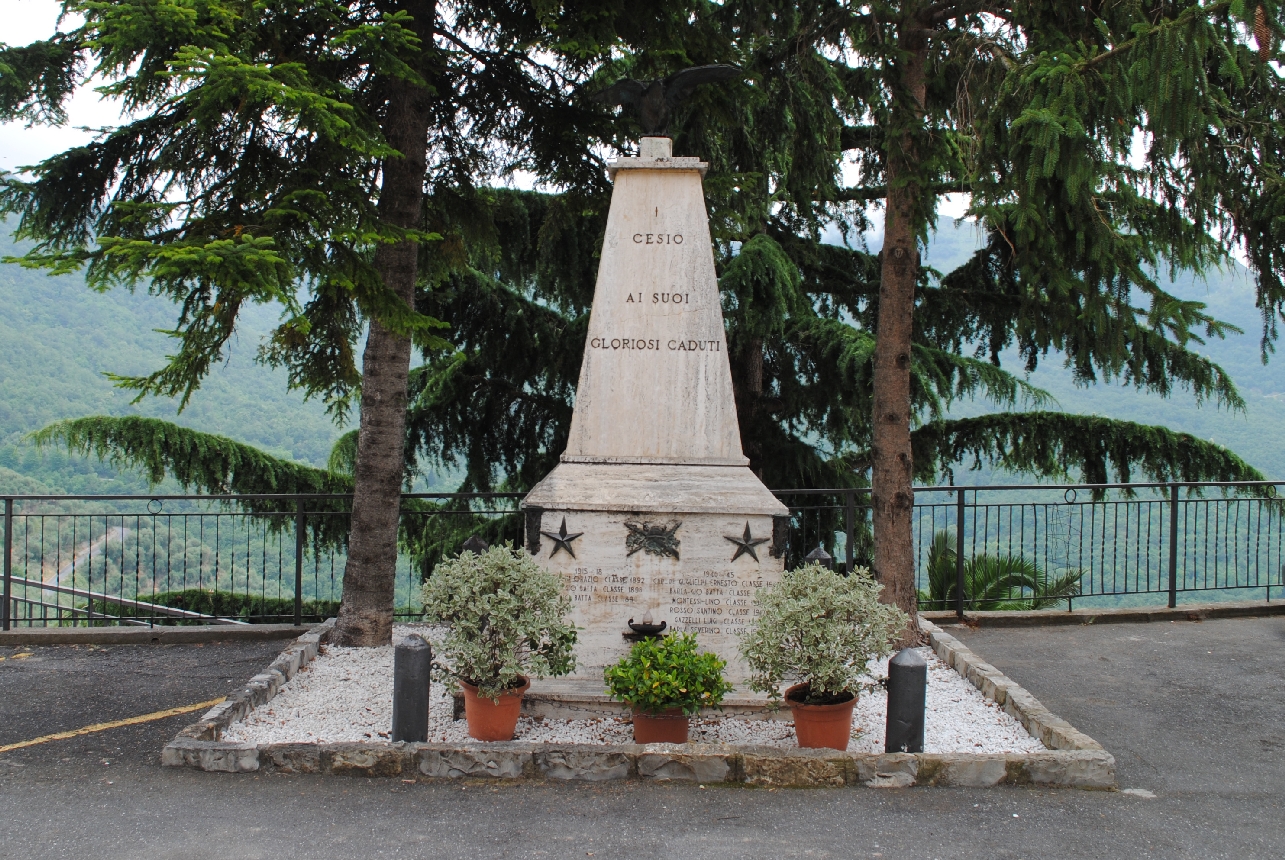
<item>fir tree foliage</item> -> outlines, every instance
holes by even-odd
[[[224,351],[243,304],[277,302],[286,310],[262,356],[290,368],[292,383],[325,398],[338,414],[345,414],[360,378],[353,349],[364,317],[377,317],[399,330],[430,339],[437,324],[391,296],[372,268],[372,249],[404,237],[377,216],[377,179],[380,161],[394,154],[379,129],[383,78],[419,79],[408,60],[426,49],[404,12],[385,14],[378,3],[213,1],[170,3],[141,0],[113,3],[64,2],[64,12],[84,17],[84,25],[47,43],[0,51],[0,64],[45,46],[42,64],[26,63],[25,76],[4,87],[0,118],[39,115],[56,121],[72,87],[95,75],[135,118],[36,166],[30,178],[6,176],[0,189],[0,209],[19,215],[18,236],[38,243],[20,262],[61,272],[84,267],[89,285],[100,290],[121,284],[168,296],[179,306],[175,352],[167,365],[145,376],[119,379],[124,386],[186,401]],[[466,121],[457,111],[438,122]]]
[[[889,9],[858,19],[829,4],[777,6],[727,4],[712,17],[730,34],[725,53],[666,56],[667,68],[645,50],[604,68],[598,79],[662,72],[684,63],[719,60],[741,63],[751,81],[732,104],[715,88],[680,123],[675,150],[698,154],[714,163],[705,185],[715,233],[743,442],[754,467],[774,488],[862,484],[869,456],[871,374],[880,283],[880,257],[865,251],[818,244],[819,228],[829,218],[859,226],[860,216],[843,198],[866,200],[884,194],[887,92],[875,64],[860,64],[855,38],[897,18]],[[606,198],[596,185],[593,193],[551,197],[512,192],[480,209],[488,229],[458,235],[477,271],[468,284],[422,297],[433,314],[466,331],[467,350],[430,357],[412,420],[421,453],[466,465],[469,489],[504,486],[525,489],[551,466],[562,446],[570,409],[553,409],[574,387],[594,260],[600,241]],[[1207,339],[1230,331],[1196,304],[1165,295],[1152,276],[1161,264],[1195,265],[1201,260],[1152,250],[1150,260],[1107,278],[1015,248],[1005,222],[985,222],[991,240],[967,264],[944,276],[922,271],[916,294],[912,389],[914,424],[941,420],[957,400],[981,396],[1003,407],[1048,408],[1049,397],[998,366],[1001,351],[1017,346],[1026,372],[1060,352],[1081,382],[1118,382],[1165,394],[1184,390],[1198,400],[1237,410],[1244,404],[1227,374],[1195,351]],[[972,58],[967,77],[945,47],[933,57],[943,82],[932,89],[934,120],[942,127],[930,188],[959,190],[982,146],[967,127],[954,128],[973,90],[1009,67],[986,51]],[[863,187],[838,189],[837,154],[844,149],[861,162]],[[590,220],[569,242],[565,218],[574,210]],[[983,28],[981,5],[965,11],[960,27]],[[932,457],[915,474],[928,479],[944,464]],[[470,415],[485,414],[484,429],[469,428]],[[1091,460],[1064,465],[1095,471]],[[983,112],[975,104],[968,122],[979,122]],[[882,57],[892,49],[861,44]],[[1123,234],[1137,229],[1126,222],[1113,227]],[[1079,429],[1069,418],[1061,436]],[[621,117],[626,137],[633,120]]]
[[[187,490],[213,495],[236,494],[326,494],[351,492],[351,477],[266,455],[259,449],[222,436],[188,429],[167,421],[137,416],[120,417],[95,416],[55,422],[29,437],[39,446],[63,445],[70,452],[95,457],[113,467],[141,472],[153,485],[170,477]]]
[[[1050,340],[1067,339],[1069,356],[1081,378],[1120,376],[1164,392],[1169,384],[1156,363],[1172,372],[1195,371],[1183,381],[1234,406],[1237,398],[1215,371],[1190,360],[1171,360],[1201,329],[1216,335],[1218,324],[1162,289],[1157,274],[1164,266],[1200,271],[1231,259],[1233,246],[1242,247],[1255,271],[1264,323],[1264,356],[1284,307],[1280,178],[1283,91],[1276,70],[1249,46],[1249,28],[1280,29],[1283,12],[1275,3],[1209,2],[1031,3],[914,0],[865,6],[848,17],[848,91],[860,104],[847,139],[857,154],[864,187],[844,190],[839,199],[884,199],[885,221],[873,381],[872,496],[876,570],[899,606],[913,608],[913,399],[910,362],[922,275],[918,253],[937,217],[937,195],[945,189],[971,192],[971,211],[1005,248],[1024,305],[1054,311],[1042,315]],[[1142,296],[1142,314],[1130,306],[1133,294]],[[1019,325],[1019,332],[1039,332],[1039,324]],[[1147,336],[1129,336],[1139,323]]]
[[[1188,482],[1211,481],[1242,482],[1267,480],[1264,475],[1230,451],[1214,443],[1160,427],[1107,418],[1037,411],[1018,413],[995,413],[978,417],[930,423],[912,432],[917,467],[930,474],[953,463],[992,464],[1014,471],[1100,484],[1116,481]]]
[[[347,539],[347,516],[350,505],[346,499],[334,499],[329,496],[352,493],[352,477],[271,456],[257,448],[219,435],[192,430],[163,420],[141,417],[94,416],[56,422],[30,436],[38,446],[62,445],[70,452],[93,457],[118,469],[140,472],[154,485],[170,477],[187,492],[211,495],[232,495],[243,497],[222,502],[251,514],[287,514],[280,516],[262,518],[269,530],[284,531],[294,528],[294,506],[292,501],[254,496],[303,494],[314,497],[305,501],[306,525],[313,548],[345,546]]]

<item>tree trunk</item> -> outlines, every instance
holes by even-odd
[[[364,354],[357,458],[354,471],[354,494],[350,535],[340,612],[330,641],[347,646],[377,646],[391,643],[401,486],[403,481],[407,387],[412,339],[389,330],[377,320],[371,319]],[[390,80],[384,131],[386,141],[402,155],[384,161],[378,212],[384,223],[402,229],[418,228],[421,222],[431,96],[424,88],[399,80]],[[417,268],[418,244],[410,240],[378,247],[373,265],[385,286],[413,309]],[[410,12],[426,53],[432,49],[435,1],[387,4]]]
[[[898,36],[903,55],[894,71],[894,87],[887,155],[887,196],[873,383],[872,515],[875,577],[883,584],[882,599],[899,607],[912,618],[902,644],[919,638],[912,524],[913,504],[913,465],[910,432],[911,408],[911,359],[915,289],[919,268],[916,221],[922,218],[921,179],[916,142],[922,121],[925,92],[926,41],[917,29],[904,31]],[[913,20],[906,26],[918,28]]]

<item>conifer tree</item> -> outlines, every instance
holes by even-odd
[[[336,642],[381,645],[390,639],[410,346],[436,347],[439,322],[415,310],[414,292],[422,260],[436,266],[451,255],[422,224],[424,188],[430,183],[469,188],[517,143],[528,143],[546,170],[571,182],[586,172],[577,149],[564,145],[565,125],[531,120],[563,111],[569,73],[617,45],[632,27],[651,38],[693,32],[682,4],[665,4],[663,16],[647,14],[618,34],[614,22],[625,17],[611,5],[429,0],[64,0],[63,10],[84,24],[30,46],[0,47],[0,120],[64,123],[64,104],[75,87],[96,76],[130,114],[130,120],[36,166],[29,177],[0,177],[0,212],[19,214],[18,235],[38,244],[21,262],[61,272],[84,267],[93,288],[143,285],[179,304],[175,355],[151,375],[117,380],[140,393],[189,398],[221,355],[245,303],[278,302],[287,310],[261,357],[289,368],[291,383],[323,398],[338,417],[361,395],[350,547]],[[574,59],[555,69],[531,57],[531,45],[553,46],[560,38]],[[364,327],[367,334],[359,371],[355,348]]]
[[[871,4],[848,20],[853,58],[845,88],[861,101],[861,123],[844,130],[864,169],[858,197],[885,200],[872,396],[872,493],[876,570],[892,600],[908,610],[915,602],[911,534],[913,460],[911,388],[920,247],[935,220],[938,192],[955,189],[971,192],[973,209],[993,236],[988,252],[993,271],[1013,280],[1015,287],[992,311],[1006,319],[1029,358],[1052,342],[1061,344],[1079,372],[1091,378],[1094,369],[1164,390],[1196,326],[1218,332],[1196,307],[1176,300],[1157,284],[1157,267],[1204,268],[1231,260],[1233,246],[1243,248],[1256,276],[1267,338],[1285,304],[1281,176],[1284,93],[1278,73],[1248,41],[1257,19],[1260,50],[1281,27],[1281,9],[1273,2],[992,2],[988,0],[908,0]],[[979,301],[993,296],[948,296],[978,316],[982,335],[990,327]],[[1133,295],[1142,295],[1148,306],[1134,309]],[[1189,378],[1199,396],[1210,388]]]

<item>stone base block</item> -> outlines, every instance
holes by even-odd
[[[730,747],[716,748],[694,747],[704,751],[693,751],[692,745],[646,745],[637,758],[638,774],[640,778],[661,781],[682,781],[709,784],[740,781],[740,754]]]
[[[531,749],[513,744],[491,744],[483,746],[457,747],[443,745],[417,745],[418,773],[427,778],[464,778],[515,779],[529,775],[532,756]]]
[[[834,750],[783,750],[760,747],[747,747],[742,754],[744,782],[752,785],[771,786],[822,787],[837,787],[845,785],[849,780],[852,759],[848,754]]]
[[[534,756],[536,770],[539,775],[550,779],[596,781],[623,779],[633,775],[633,755],[622,747],[578,746],[548,748],[536,752]]]

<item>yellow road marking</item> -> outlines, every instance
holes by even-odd
[[[0,746],[1,753],[45,743],[103,731],[115,728],[149,722],[212,707],[224,701],[226,697],[220,697],[208,701],[169,709],[124,719],[90,725],[79,729],[56,733],[21,742]]]

